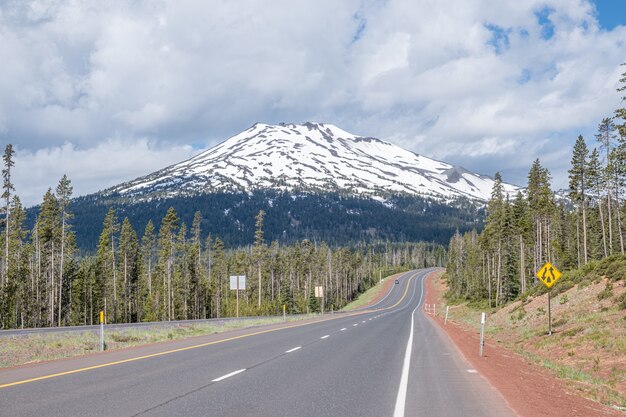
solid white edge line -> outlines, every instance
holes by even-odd
[[[470,373],[476,373],[478,372],[474,369],[468,369],[467,372]]]
[[[325,339],[329,337],[331,335],[327,335],[320,337],[320,339]]]
[[[422,277],[420,298],[417,305],[411,314],[411,325],[409,337],[405,353],[400,382],[393,417],[404,417],[405,413],[406,398],[408,387],[408,379],[409,373],[413,339],[414,327],[414,315],[421,303],[423,294],[423,289],[424,277]]]
[[[347,328],[344,328],[340,329],[340,331],[345,331],[346,329]]]
[[[284,352],[286,353],[290,353],[298,350],[301,349],[301,346],[299,346],[294,348],[293,348],[286,351]]]
[[[222,376],[218,378],[212,380],[212,382],[218,382],[245,371],[247,370],[244,368],[230,373]]]

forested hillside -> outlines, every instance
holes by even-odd
[[[616,109],[613,117],[605,117],[599,124],[595,140],[596,146],[590,150],[583,136],[578,136],[574,144],[569,172],[569,188],[567,196],[557,196],[551,189],[551,174],[537,159],[529,171],[526,193],[513,196],[504,194],[499,173],[487,209],[487,220],[482,234],[475,231],[454,234],[449,245],[447,271],[450,296],[475,300],[489,300],[490,305],[499,306],[527,291],[536,281],[534,274],[547,260],[563,270],[584,266],[591,261],[625,253],[625,233],[626,205],[624,199],[626,180],[626,108]],[[619,93],[626,91],[626,72],[621,77]]]
[[[101,224],[109,208],[113,207],[120,218],[127,217],[134,226],[143,228],[150,220],[157,226],[170,207],[174,208],[181,221],[191,225],[196,211],[202,212],[201,236],[204,240],[208,235],[219,236],[227,247],[248,245],[253,241],[255,228],[255,216],[261,209],[266,213],[264,227],[266,239],[270,242],[275,240],[281,244],[291,244],[303,239],[335,245],[352,245],[361,242],[394,241],[424,241],[446,244],[457,229],[462,232],[482,227],[484,209],[463,198],[448,203],[416,196],[407,195],[391,197],[384,202],[336,193],[298,193],[269,190],[258,190],[252,193],[228,193],[224,192],[147,201],[134,201],[116,196],[109,196],[103,199],[99,194],[72,199],[71,206],[74,217],[71,224],[76,236],[76,244],[81,254],[94,254],[97,247]],[[26,229],[32,230],[42,207],[35,207],[27,211]]]
[[[229,289],[229,275],[248,275],[248,286],[240,293],[241,315],[271,315],[280,313],[284,304],[290,313],[318,311],[321,306],[313,294],[314,286],[323,285],[326,309],[338,309],[378,281],[379,275],[405,269],[445,264],[445,248],[439,245],[424,243],[367,243],[354,241],[349,247],[331,246],[318,240],[291,238],[289,245],[265,238],[266,215],[262,208],[255,213],[244,211],[250,218],[236,217],[234,229],[227,236],[241,245],[228,247],[219,236],[205,232],[210,221],[203,219],[203,212],[213,215],[230,209],[209,199],[187,221],[172,207],[166,209],[161,201],[136,207],[134,212],[140,221],[133,224],[123,211],[110,207],[105,211],[73,211],[71,180],[64,176],[54,191],[50,190],[45,194],[31,228],[26,227],[26,214],[11,182],[14,150],[9,144],[4,153],[4,228],[1,235],[0,294],[0,321],[3,328],[95,324],[99,310],[105,310],[107,323],[223,317],[235,315],[235,292]],[[77,245],[82,229],[97,234],[97,241],[90,253],[80,256]],[[337,235],[351,230],[347,220],[345,230],[335,223]],[[367,210],[357,206],[360,215],[368,217]],[[297,199],[286,196],[298,208]],[[156,214],[164,211],[163,215],[154,222]],[[312,208],[305,215],[316,216]],[[73,227],[82,223],[81,232]],[[257,209],[253,203],[245,210]],[[275,234],[278,229],[269,222]]]

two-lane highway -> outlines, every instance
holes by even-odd
[[[365,310],[347,314],[326,315],[320,321],[259,328],[208,337],[176,342],[14,369],[0,370],[0,416],[135,416],[403,416],[504,416],[513,415],[499,395],[471,368],[447,338],[422,312],[423,282],[428,269],[403,274],[384,299]]]

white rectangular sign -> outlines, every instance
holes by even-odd
[[[318,298],[323,298],[324,294],[323,286],[316,286],[315,289],[315,297]]]
[[[246,288],[246,276],[230,276],[230,289],[233,290],[237,290],[237,289],[241,290],[245,290]],[[236,282],[239,281],[238,283]]]

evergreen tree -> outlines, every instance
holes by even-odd
[[[119,227],[115,210],[110,208],[103,222],[103,229],[100,235],[96,262],[97,280],[98,284],[102,289],[102,300],[97,300],[102,304],[98,307],[103,309],[105,313],[105,320],[108,322],[118,323],[118,313],[117,308],[118,304],[117,295],[117,261],[115,241]],[[112,315],[107,303],[113,301],[113,313]]]
[[[142,279],[139,285],[139,295],[142,302],[142,308],[137,310],[141,317],[137,320],[144,321],[157,321],[157,312],[155,311],[157,300],[155,300],[153,293],[153,275],[156,247],[156,240],[155,229],[151,220],[147,222],[141,242],[141,275]]]
[[[578,250],[578,265],[587,264],[588,260],[587,237],[587,212],[586,208],[587,204],[587,185],[588,181],[587,174],[589,151],[582,135],[579,135],[574,146],[571,163],[571,167],[569,171],[569,183],[570,191],[569,195],[573,202],[577,205],[579,213],[582,215],[582,263],[581,261],[580,250]],[[577,232],[578,242],[580,242],[580,236],[578,222],[577,224]]]
[[[179,219],[174,209],[170,207],[167,212],[162,221],[159,231],[158,248],[159,268],[162,279],[162,311],[163,313],[162,320],[172,320],[174,316],[173,294],[174,290],[173,283],[173,273],[174,275],[176,233],[178,226]]]
[[[599,225],[602,247],[602,256],[605,257],[608,255],[605,220],[602,204],[602,198],[601,198],[605,185],[605,178],[603,174],[603,169],[600,160],[600,156],[597,148],[594,148],[590,155],[587,172],[588,183],[587,188],[595,200],[598,213]]]
[[[137,298],[136,293],[139,270],[138,259],[139,255],[138,238],[128,218],[129,217],[125,217],[122,224],[120,233],[119,244],[120,267],[121,271],[123,286],[123,313],[125,322],[136,321],[137,318],[135,305]]]
[[[263,258],[265,254],[265,247],[263,239],[263,225],[265,214],[264,210],[260,210],[256,217],[255,230],[254,257],[257,269],[258,283],[258,308],[261,309],[262,291],[262,272],[261,270],[262,266]]]
[[[63,292],[66,258],[71,258],[73,253],[73,248],[68,248],[68,236],[71,232],[71,228],[68,222],[73,216],[69,209],[73,188],[70,181],[65,174],[61,179],[56,189],[56,193],[59,206],[61,221],[60,229],[61,233],[60,242],[60,256],[59,279],[58,304],[58,326],[61,327],[63,301],[62,296]]]
[[[11,181],[11,170],[14,165],[13,156],[15,152],[14,152],[12,144],[7,144],[3,157],[3,162],[4,166],[2,171],[3,181],[3,192],[2,197],[5,201],[4,209],[5,243],[5,247],[4,260],[2,274],[2,280],[1,284],[4,284],[7,280],[7,275],[9,268],[9,256],[10,214],[11,192],[15,191],[13,183]]]

